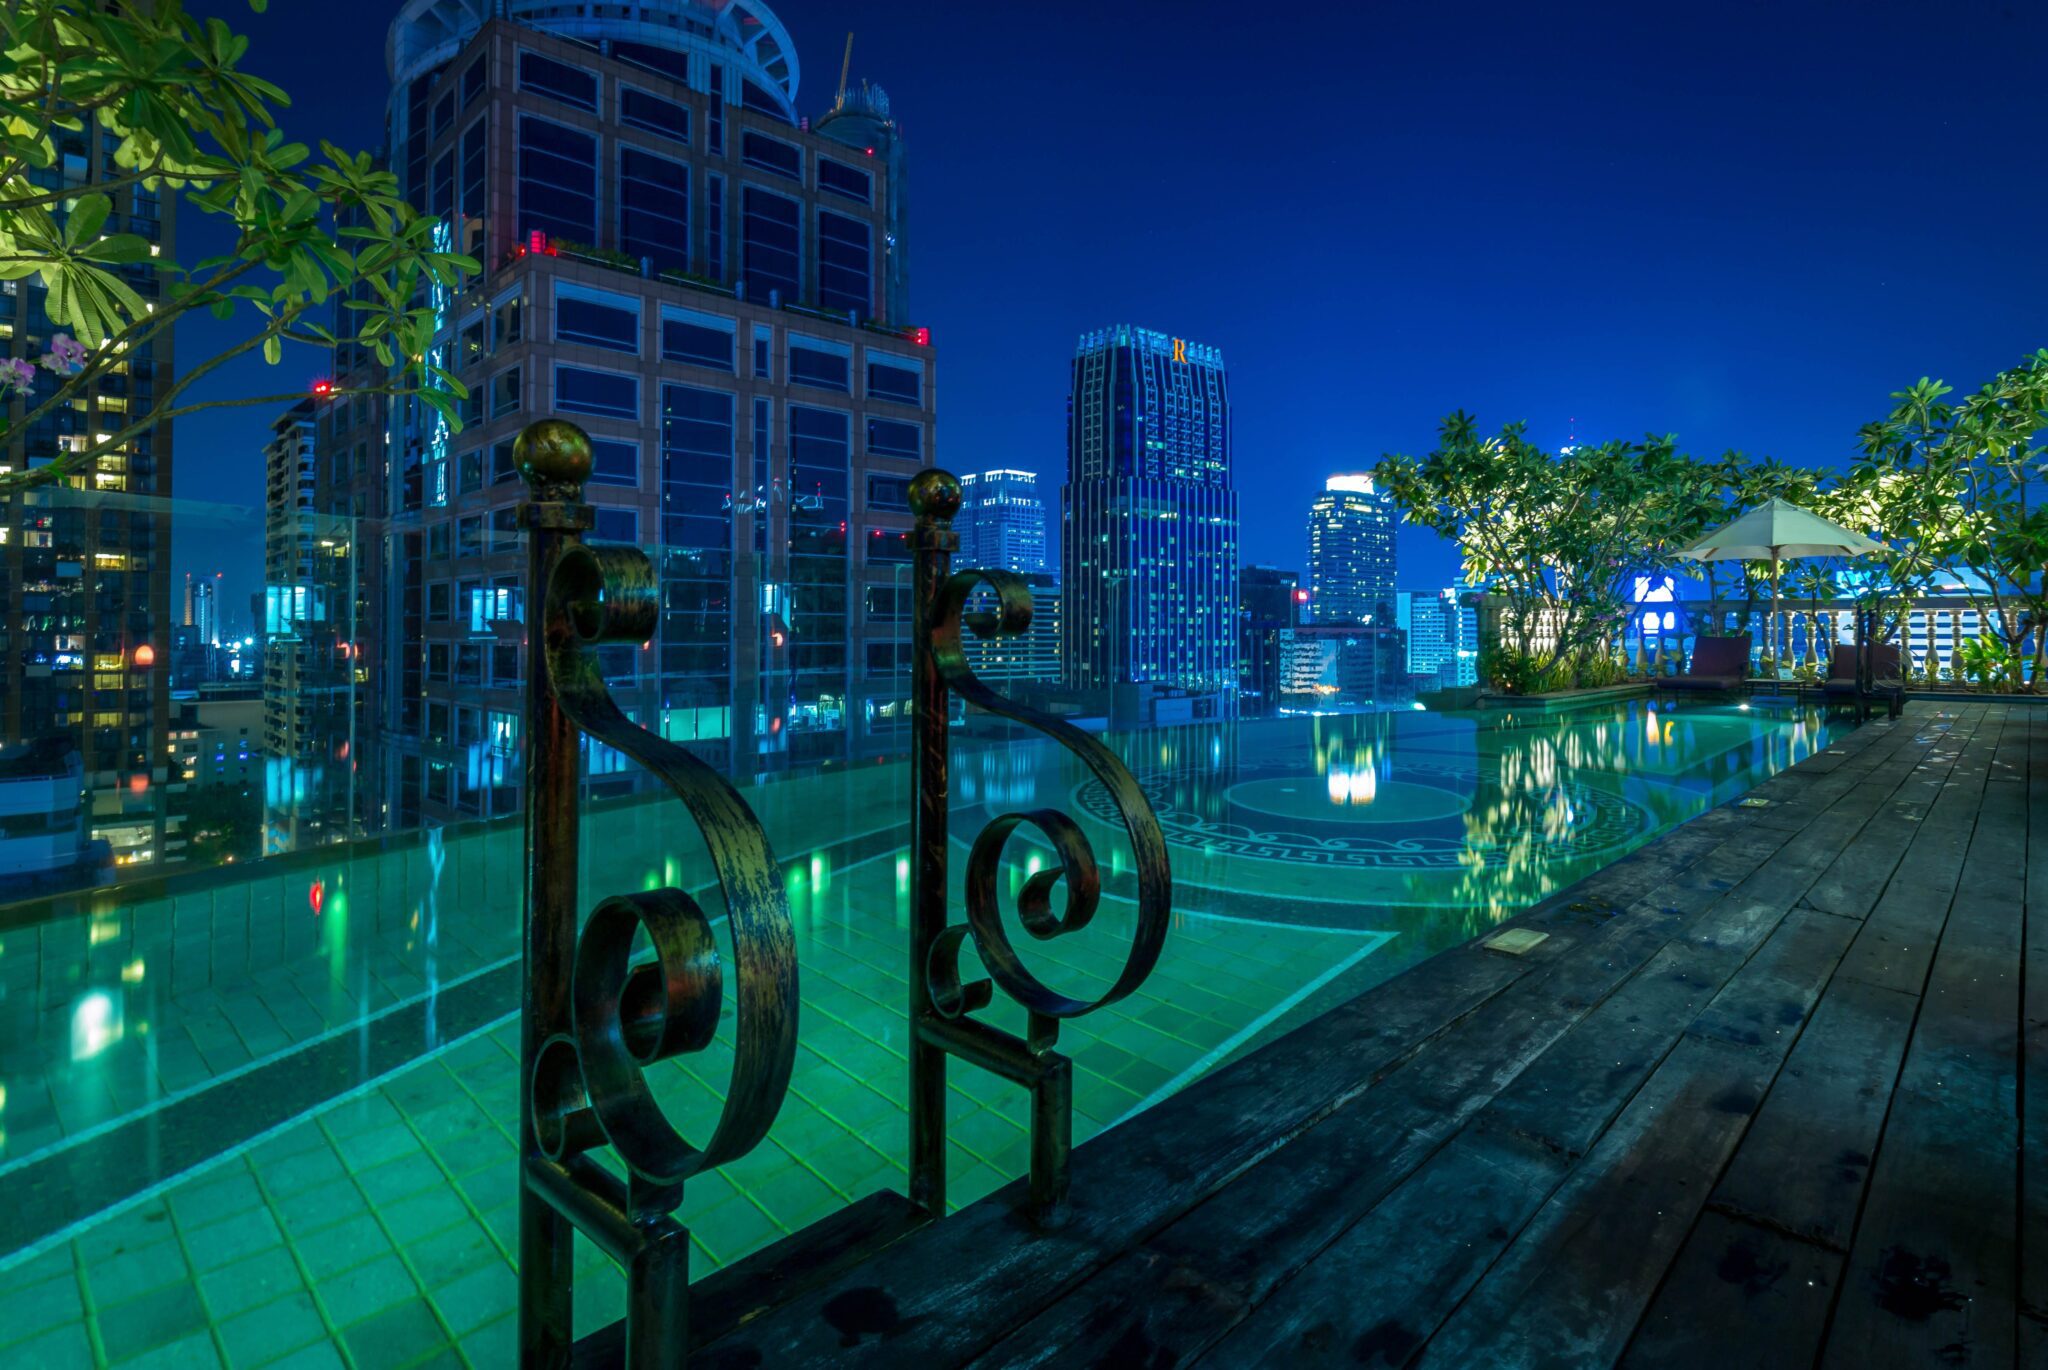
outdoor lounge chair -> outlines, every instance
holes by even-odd
[[[1657,684],[1674,690],[1708,692],[1735,692],[1740,690],[1750,671],[1751,635],[1742,634],[1724,637],[1698,636],[1684,674],[1659,680]]]
[[[1892,716],[1896,717],[1902,705],[1904,688],[1900,649],[1896,644],[1880,644],[1871,645],[1872,662],[1871,687],[1873,696],[1887,700]],[[1823,695],[1832,702],[1854,701],[1858,693],[1857,647],[1852,644],[1837,644],[1832,651],[1828,678],[1822,684]]]

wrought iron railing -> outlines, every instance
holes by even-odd
[[[799,1026],[795,937],[783,876],[760,823],[731,784],[707,763],[626,718],[607,688],[595,651],[603,644],[644,644],[659,627],[658,581],[650,559],[635,548],[584,545],[595,514],[581,497],[592,465],[589,437],[567,422],[543,419],[520,434],[514,456],[531,489],[520,520],[530,535],[529,601],[537,610],[526,736],[528,901],[522,1034],[519,1353],[527,1370],[561,1370],[574,1356],[572,1234],[580,1231],[624,1269],[628,1292],[621,1341],[628,1370],[685,1364],[692,1341],[688,1232],[676,1216],[689,1178],[745,1155],[765,1138],[788,1089]],[[1170,920],[1171,883],[1163,834],[1133,775],[1101,740],[992,691],[969,668],[961,634],[1016,635],[1028,629],[1032,598],[1022,578],[991,570],[951,570],[961,485],[950,473],[927,469],[914,479],[914,799],[909,985],[910,1202],[917,1222],[946,1212],[946,1061],[954,1056],[1024,1086],[1031,1094],[1029,1218],[1051,1227],[1065,1215],[1072,1139],[1072,1061],[1056,1049],[1060,1025],[1131,995],[1157,964]],[[1072,754],[1110,797],[1134,856],[1132,941],[1119,974],[1093,999],[1069,996],[1038,978],[1006,925],[998,888],[1005,847],[1021,827],[1037,830],[1058,862],[1023,879],[1013,910],[1027,938],[1044,941],[1081,932],[1099,910],[1103,881],[1091,840],[1075,818],[1053,807],[999,815],[974,837],[967,856],[964,923],[950,920],[949,737],[951,696],[1035,729]],[[703,835],[726,903],[738,980],[733,1079],[716,1126],[701,1147],[683,1138],[654,1099],[643,1072],[656,1062],[709,1047],[719,1025],[725,973],[706,912],[681,888],[615,893],[578,918],[580,739],[624,753],[667,784]],[[1027,1011],[1023,1037],[978,1019],[999,988]],[[961,957],[971,943],[987,976],[966,979]],[[980,588],[994,593],[992,612],[969,609]],[[637,960],[633,949],[643,929],[655,955]],[[609,1151],[624,1179],[597,1159]]]
[[[658,585],[650,559],[636,548],[583,545],[594,514],[581,495],[592,464],[589,438],[571,423],[545,419],[521,432],[514,456],[532,491],[521,518],[530,535],[530,599],[541,608],[528,685],[527,798],[528,905],[521,1049],[520,1337],[522,1365],[566,1366],[572,1349],[573,1230],[582,1232],[626,1271],[625,1360],[632,1368],[682,1365],[689,1351],[689,1236],[674,1215],[691,1176],[749,1153],[766,1135],[787,1091],[797,1040],[798,995],[794,929],[781,872],[760,823],[725,778],[689,752],[627,720],[610,695],[592,649],[603,643],[643,643],[659,624]],[[702,831],[725,902],[738,975],[733,1080],[710,1138],[698,1147],[679,1134],[654,1099],[642,1072],[659,1061],[708,1047],[718,1026],[725,976],[708,916],[685,891],[670,887],[605,897],[578,929],[579,742],[582,735],[616,749],[663,779]],[[655,959],[636,963],[631,951],[644,928]],[[624,1165],[623,1181],[594,1158],[606,1149]]]
[[[1061,720],[1008,699],[981,683],[967,663],[962,631],[985,637],[1022,635],[1029,627],[1033,607],[1027,582],[1005,571],[951,569],[960,536],[950,525],[961,504],[961,483],[947,471],[926,469],[910,485],[914,532],[913,696],[915,792],[910,968],[910,1198],[934,1216],[946,1209],[946,1058],[957,1057],[1025,1087],[1031,1095],[1029,1215],[1042,1226],[1058,1225],[1065,1213],[1071,1145],[1072,1063],[1056,1049],[1060,1024],[1125,998],[1146,979],[1160,956],[1170,919],[1171,879],[1164,838],[1153,811],[1130,771],[1101,740]],[[1072,998],[1037,978],[1009,934],[1000,904],[998,875],[1005,846],[1020,827],[1034,828],[1051,845],[1058,862],[1026,878],[1016,896],[1016,919],[1030,939],[1045,941],[1081,931],[1100,906],[1101,873],[1091,842],[1072,816],[1051,807],[1001,814],[975,835],[967,858],[964,924],[949,921],[950,696],[1038,731],[1078,758],[1112,798],[1134,856],[1134,930],[1124,966],[1105,992],[1091,999]],[[998,987],[1028,1013],[1025,1037],[999,1029],[974,1016],[989,1006]],[[969,939],[987,973],[986,979],[962,980],[960,956]],[[969,611],[970,599],[984,586],[995,598],[994,609]],[[1053,891],[1064,887],[1064,909],[1054,911]]]

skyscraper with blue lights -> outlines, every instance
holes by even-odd
[[[1062,578],[1065,586],[1064,651],[1067,684],[1089,690],[1140,683],[1173,686],[1234,700],[1239,672],[1238,504],[1233,485],[1227,376],[1220,349],[1151,330],[1121,325],[1083,335],[1074,359],[1069,404],[1068,473],[1062,492]]]
[[[1318,623],[1351,624],[1391,621],[1395,602],[1395,538],[1396,516],[1391,497],[1377,490],[1370,475],[1339,475],[1328,478],[1325,491],[1313,502],[1308,524],[1312,619]]]
[[[958,565],[1005,570],[1029,576],[1047,571],[1046,510],[1037,490],[1035,472],[1005,469],[961,475],[963,503],[955,524],[961,536]]]

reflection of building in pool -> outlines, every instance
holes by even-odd
[[[1104,691],[1127,684],[1164,685],[1211,697],[1226,713],[1233,709],[1239,682],[1238,504],[1233,482],[1226,372],[1218,349],[1138,327],[1116,326],[1083,336],[1072,365],[1067,480],[1062,489],[1062,581],[1067,597],[1063,659],[1068,683],[1080,689]]]
[[[1242,715],[1270,715],[1278,711],[1280,695],[1282,634],[1299,626],[1307,592],[1301,588],[1299,572],[1260,565],[1244,566],[1240,581],[1241,644],[1239,693]]]
[[[1462,593],[1454,587],[1430,593],[1400,592],[1397,607],[1397,623],[1407,634],[1408,667],[1418,689],[1453,688],[1477,683],[1477,610],[1462,603]]]
[[[1325,491],[1312,504],[1308,524],[1311,588],[1310,615],[1314,622],[1357,624],[1386,618],[1393,610],[1396,566],[1395,531],[1397,521],[1391,497],[1377,490],[1371,476],[1339,475],[1328,478]]]
[[[1022,574],[1040,574],[1048,571],[1046,510],[1037,492],[1035,472],[1003,469],[961,475],[962,507],[954,522],[961,537],[956,566],[1004,570]]]
[[[1282,633],[1282,707],[1294,711],[1325,709],[1382,709],[1406,706],[1412,699],[1405,636],[1395,625],[1308,624]]]

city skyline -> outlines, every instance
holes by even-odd
[[[812,118],[829,108],[844,31],[857,27],[852,76],[880,78],[908,117],[920,317],[947,352],[947,446],[960,469],[1018,466],[1056,485],[1064,459],[1059,405],[1072,336],[1109,313],[1215,341],[1232,356],[1240,443],[1264,479],[1244,491],[1245,561],[1300,563],[1297,512],[1330,472],[1367,466],[1383,451],[1426,451],[1441,415],[1464,406],[1490,425],[1525,418],[1541,443],[1673,431],[1693,450],[1737,449],[1807,463],[1840,460],[1910,378],[1986,374],[2034,344],[2027,302],[2048,290],[2048,266],[2024,250],[2025,234],[1986,234],[1949,216],[1870,216],[1867,189],[1901,166],[1932,160],[1982,186],[1981,224],[2041,222],[2048,189],[1999,172],[1998,131],[2024,120],[2025,54],[2048,35],[2041,11],[1970,6],[1929,27],[1903,5],[1870,6],[1846,33],[1829,5],[1780,6],[1760,47],[1737,25],[1613,4],[1526,15],[1501,6],[1470,27],[1422,7],[1388,15],[1318,11],[1319,33],[1359,53],[1345,92],[1292,82],[1221,147],[1181,148],[1172,131],[1188,110],[1184,72],[1287,68],[1283,39],[1227,23],[1177,22],[1157,34],[1155,60],[1133,66],[1120,45],[1085,46],[1010,14],[913,6],[854,14],[819,0],[784,0],[776,9],[807,61],[797,107]],[[371,147],[381,136],[382,25],[320,25],[317,63],[304,10],[212,0],[197,7],[252,33],[254,66],[294,94],[286,131]],[[257,503],[269,415],[199,415],[181,465],[179,497]],[[1344,261],[1362,249],[1389,270],[1349,274],[1333,299],[1305,315],[1258,270],[1219,269],[1218,243],[1265,241],[1277,222],[1292,225],[1285,262]],[[1064,166],[1075,129],[1116,125],[1161,152],[1116,174]],[[1402,529],[1403,589],[1454,581],[1451,549],[1431,533]],[[1056,195],[1042,216],[1004,214],[979,168],[993,160]],[[974,117],[988,102],[985,73],[997,61],[1041,116],[1028,124]],[[1362,202],[1330,166],[1396,212],[1369,216],[1360,245],[1335,232]],[[220,392],[270,390],[278,377],[257,363],[223,369]],[[1249,169],[1231,195],[1211,195],[1199,169],[1221,155]],[[1353,132],[1273,146],[1260,129],[1317,125]],[[1663,90],[1657,55],[1676,43],[1701,54]],[[256,584],[262,539],[245,538],[228,580]],[[1421,57],[1446,41],[1465,53],[1455,73]],[[181,541],[174,571],[218,569]],[[308,353],[288,353],[283,368],[317,376]],[[1710,72],[1745,71],[1742,95]],[[1004,263],[1000,290],[985,279],[989,261]],[[1508,110],[1527,137],[1500,132]]]

